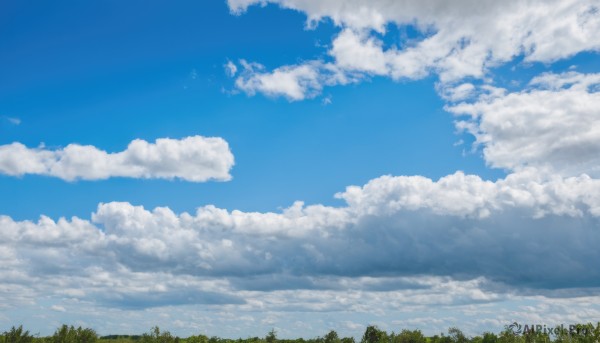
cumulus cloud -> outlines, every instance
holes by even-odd
[[[497,89],[492,93],[484,92],[480,99],[472,103],[463,103],[446,108],[457,115],[466,115],[469,119],[457,121],[457,127],[466,130],[476,137],[476,144],[483,146],[484,157],[490,166],[512,170],[518,170],[531,166],[541,169],[547,169],[557,174],[576,176],[584,173],[593,177],[600,177],[600,74],[584,74],[573,72],[559,74],[548,73],[535,77],[525,90],[511,93]]]
[[[52,150],[44,147],[30,148],[18,142],[0,146],[0,173],[12,176],[21,176],[27,174],[47,175],[70,181],[81,179],[86,180],[98,180],[114,177],[179,179],[195,182],[202,182],[210,180],[226,181],[231,179],[229,172],[235,162],[226,140],[216,137],[191,136],[179,140],[164,138],[158,139],[153,143],[139,139],[133,140],[123,152],[109,153],[89,145],[70,144],[64,148]]]
[[[342,72],[387,76],[396,79],[418,79],[433,73],[438,74],[442,82],[454,82],[466,77],[483,78],[489,69],[512,60],[517,56],[523,56],[526,62],[549,62],[568,57],[583,51],[599,51],[600,39],[596,33],[600,30],[600,2],[575,0],[563,1],[462,1],[458,2],[422,1],[375,1],[353,0],[340,1],[268,0],[227,0],[233,13],[243,13],[250,5],[272,3],[307,14],[309,26],[315,26],[319,21],[328,18],[341,28],[341,32],[333,39],[329,54],[334,61],[329,63]],[[319,71],[313,69],[310,88],[298,86],[303,83],[296,79],[296,92],[294,96],[288,96],[289,83],[280,87],[263,89],[256,84],[246,84],[239,88],[248,93],[261,92],[272,95],[284,95],[296,101],[307,96],[299,93],[313,95],[324,86],[338,83],[327,78],[323,79],[314,73]],[[415,27],[422,35],[416,42],[402,42],[402,46],[386,47],[379,35],[373,33],[385,34],[387,24]],[[317,62],[309,61],[303,64],[281,67],[271,72],[260,71],[261,78],[272,77],[283,70],[301,70]],[[250,78],[247,74],[242,80]]]
[[[90,218],[53,219],[43,216],[38,221],[19,221],[0,215],[0,307],[15,311],[42,306],[39,299],[57,304],[43,305],[51,310],[74,309],[82,319],[101,312],[103,323],[119,314],[146,327],[155,306],[166,316],[175,311],[182,325],[200,322],[211,328],[225,322],[234,330],[261,335],[278,323],[276,316],[286,319],[281,313],[308,314],[302,325],[314,324],[313,312],[335,312],[339,324],[325,323],[331,327],[347,327],[354,336],[361,334],[364,313],[375,321],[411,320],[414,325],[431,325],[439,331],[465,322],[450,316],[432,318],[432,308],[477,318],[466,327],[500,328],[516,319],[538,321],[543,317],[545,322],[561,323],[561,314],[576,322],[600,317],[599,298],[600,193],[598,127],[598,74],[544,74],[533,79],[525,90],[514,92],[461,79],[486,77],[487,69],[522,55],[526,61],[549,62],[584,51],[595,51],[600,47],[598,1],[464,1],[460,2],[406,1],[228,0],[231,10],[240,14],[250,5],[273,3],[306,13],[310,26],[328,17],[340,28],[326,57],[268,70],[258,63],[228,62],[225,67],[239,89],[251,95],[258,92],[295,101],[317,96],[324,87],[355,82],[373,75],[414,80],[436,72],[441,77],[438,90],[444,99],[454,103],[446,108],[460,117],[456,126],[475,136],[489,165],[512,171],[508,176],[492,182],[460,171],[436,180],[420,176],[381,176],[361,186],[351,186],[334,196],[345,203],[338,207],[298,202],[279,212],[248,212],[205,206],[192,213],[176,213],[166,207],[150,209],[122,202],[101,203]],[[115,177],[176,178],[193,181],[227,180],[234,159],[225,140],[197,136],[179,140],[133,141],[125,151],[111,154],[91,146],[70,145],[63,149],[28,148],[18,142],[0,147],[0,171],[7,175],[41,174],[71,180]],[[382,40],[388,24],[416,27],[422,35],[415,41],[389,47]],[[509,306],[527,302],[529,307],[494,307],[505,300]],[[284,323],[303,336],[308,328]]]
[[[12,310],[30,308],[36,313],[44,305],[37,300],[56,301],[54,309],[67,308],[82,312],[83,317],[96,313],[127,316],[129,324],[141,316],[150,316],[153,307],[161,307],[162,314],[176,307],[181,321],[187,305],[191,323],[200,309],[216,319],[211,325],[233,324],[223,312],[264,320],[265,324],[246,329],[266,331],[278,321],[267,318],[273,314],[286,319],[299,313],[336,312],[336,329],[353,320],[352,314],[389,322],[402,316],[403,312],[431,317],[430,308],[445,308],[498,321],[499,328],[523,313],[544,313],[542,309],[523,311],[517,307],[509,312],[488,311],[493,304],[525,300],[544,305],[547,299],[586,298],[595,304],[600,274],[595,265],[599,259],[600,181],[587,176],[561,177],[527,168],[494,182],[458,172],[435,181],[421,176],[382,176],[362,186],[351,186],[335,196],[347,204],[337,207],[297,203],[279,212],[258,212],[230,211],[210,205],[199,208],[195,213],[176,213],[163,206],[151,210],[121,202],[101,203],[89,219],[74,218],[53,220],[43,215],[38,221],[19,221],[0,215],[0,249],[1,303]],[[442,330],[461,321],[455,318],[436,323]],[[473,323],[476,330],[489,329],[489,323]],[[134,330],[147,330],[145,318]],[[598,308],[588,308],[586,315],[599,314]],[[569,313],[573,308],[565,305],[561,313]],[[351,334],[359,334],[363,328],[353,328]],[[91,319],[104,323],[104,316]],[[315,323],[312,317],[303,322]],[[151,322],[161,324],[154,316]]]
[[[417,176],[380,177],[361,187],[353,186],[336,195],[348,204],[342,207],[295,204],[279,213],[229,211],[209,205],[198,209],[195,214],[177,214],[164,207],[149,210],[126,203],[101,203],[90,220],[76,218],[54,221],[44,216],[37,222],[15,221],[8,217],[0,217],[1,247],[5,258],[30,275],[21,277],[41,277],[45,275],[102,276],[101,270],[111,273],[131,273],[148,276],[170,274],[193,278],[203,278],[210,284],[222,280],[243,290],[305,288],[334,289],[346,286],[326,278],[339,276],[350,278],[373,276],[413,277],[424,275],[462,279],[482,278],[517,288],[535,287],[544,289],[586,287],[599,281],[600,274],[594,271],[593,264],[599,258],[596,247],[600,242],[600,236],[596,229],[600,215],[600,181],[588,177],[544,178],[535,170],[528,170],[494,182],[458,172],[436,181]],[[406,282],[376,286],[386,288],[422,288],[419,282]],[[523,274],[516,266],[524,266],[539,261],[538,269]],[[139,289],[141,293],[164,291],[178,287],[165,285],[165,289]],[[553,253],[553,264],[541,263],[547,253]],[[212,297],[201,293],[194,301],[205,302]],[[219,286],[206,286],[202,292],[218,292]],[[240,301],[223,294],[223,301]],[[3,271],[15,270],[15,266],[8,264]],[[358,282],[352,287],[372,287]],[[112,283],[126,281],[106,277]],[[271,276],[276,276],[277,282],[268,281]],[[505,261],[509,256],[512,262],[508,266]]]

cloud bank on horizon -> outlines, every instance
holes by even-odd
[[[552,63],[581,53],[600,51],[600,1],[409,1],[227,0],[231,12],[243,16],[250,6],[274,4],[306,14],[308,27],[317,30],[320,21],[331,20],[338,29],[325,56],[268,70],[258,61],[227,62],[226,71],[239,91],[298,101],[319,96],[325,87],[353,84],[378,76],[407,82],[436,74],[438,94],[447,102],[445,110],[455,116],[455,128],[474,137],[474,148],[480,148],[487,166],[505,170],[508,176],[492,181],[458,171],[436,180],[422,176],[379,176],[360,186],[350,186],[334,196],[343,202],[343,206],[307,205],[300,201],[278,212],[246,212],[205,205],[193,213],[177,213],[165,206],[149,209],[126,202],[101,203],[90,218],[52,219],[43,215],[38,221],[20,221],[7,216],[0,216],[0,272],[3,278],[0,296],[6,309],[32,305],[42,297],[47,304],[98,320],[87,312],[91,307],[104,314],[117,309],[141,323],[159,307],[188,328],[198,321],[243,329],[278,326],[285,334],[281,313],[336,313],[339,319],[314,324],[317,329],[328,326],[358,336],[365,316],[385,327],[391,323],[437,330],[454,325],[475,331],[483,327],[500,328],[516,319],[550,323],[600,320],[600,249],[600,74],[571,71],[536,75],[521,89],[504,88],[495,83],[491,70],[521,57],[525,63]],[[188,181],[229,180],[233,157],[224,139],[195,136],[179,140],[133,141],[124,152],[108,153],[92,146],[70,145],[62,149],[28,148],[19,143],[0,146],[0,171],[8,175],[41,174],[68,180],[117,177],[182,179]],[[415,27],[420,35],[394,47],[383,41],[390,25]],[[287,334],[306,331],[298,314]],[[404,321],[393,323],[393,315]],[[464,317],[451,314],[458,309]]]
[[[380,177],[361,187],[353,186],[335,196],[347,202],[345,207],[295,204],[279,213],[230,211],[210,205],[199,208],[195,214],[175,213],[165,206],[149,210],[123,201],[100,204],[89,220],[76,217],[55,221],[43,215],[37,222],[16,220],[0,215],[0,261],[3,284],[0,293],[6,308],[26,308],[40,298],[90,320],[89,307],[100,318],[117,309],[125,315],[152,316],[152,311],[174,311],[188,320],[184,328],[196,327],[199,308],[210,318],[219,317],[217,328],[238,326],[239,334],[256,329],[255,322],[261,318],[261,326],[275,325],[293,335],[296,329],[283,325],[290,313],[336,313],[337,320],[329,325],[347,334],[359,335],[364,323],[353,314],[380,319],[382,327],[389,327],[389,319],[407,318],[402,324],[440,331],[461,321],[460,317],[441,318],[430,311],[465,311],[479,318],[462,327],[474,332],[490,325],[500,327],[511,320],[530,321],[540,317],[558,323],[568,314],[568,320],[584,322],[600,314],[597,283],[600,278],[596,265],[600,240],[600,180],[584,176],[544,180],[534,168],[511,174],[507,178],[493,182],[459,172],[435,181],[420,176]],[[240,323],[225,314],[244,314],[254,319]],[[528,310],[503,303],[525,304],[536,301]],[[411,322],[419,312],[423,322]],[[547,315],[549,306],[556,307],[552,316]],[[116,330],[109,324],[101,324],[109,330]],[[204,324],[197,328],[211,329]]]

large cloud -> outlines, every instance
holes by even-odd
[[[527,89],[519,92],[509,93],[504,90],[495,89],[491,95],[486,92],[476,101],[448,107],[448,110],[458,115],[468,115],[470,119],[457,121],[457,126],[473,134],[476,138],[476,144],[483,146],[484,157],[489,165],[510,170],[517,170],[530,166],[551,171],[563,175],[578,175],[585,173],[594,177],[600,176],[600,94],[599,90],[600,74],[585,74],[570,72],[561,74],[544,74],[533,79]]]
[[[83,276],[99,268],[113,274],[121,270],[133,273],[170,274],[214,280],[277,275],[278,282],[267,287],[300,288],[329,288],[334,286],[315,281],[314,277],[341,276],[348,277],[379,276],[410,277],[424,274],[462,279],[484,278],[516,288],[584,288],[600,283],[600,275],[593,266],[599,255],[600,234],[596,230],[600,215],[600,181],[583,177],[543,179],[536,170],[527,170],[495,182],[485,181],[476,176],[457,173],[435,181],[422,177],[380,177],[361,187],[353,186],[336,196],[348,202],[346,207],[308,206],[297,203],[280,213],[229,211],[211,206],[202,207],[194,214],[176,214],[167,208],[157,208],[151,211],[126,203],[100,204],[91,221],[76,218],[55,221],[43,216],[38,222],[17,222],[8,217],[0,217],[3,258],[8,259],[2,273],[13,273],[16,267],[31,278],[42,278],[56,275]],[[249,278],[235,284],[252,289],[268,286],[259,282],[248,286]],[[553,264],[546,263],[545,254],[553,254]],[[524,266],[536,264],[537,269],[525,271]]]
[[[279,213],[229,211],[211,206],[200,207],[195,214],[177,214],[164,206],[150,210],[127,203],[101,203],[90,220],[77,218],[53,220],[43,216],[36,222],[14,220],[6,216],[0,216],[0,301],[10,311],[28,307],[43,312],[44,303],[87,317],[92,313],[114,313],[158,306],[198,306],[218,317],[225,311],[264,319],[260,326],[265,329],[278,322],[268,318],[271,313],[289,313],[336,312],[339,323],[332,326],[343,332],[347,323],[353,334],[360,334],[360,326],[353,325],[350,314],[384,317],[401,309],[430,318],[429,308],[444,306],[489,317],[499,327],[513,320],[519,309],[503,314],[485,314],[491,304],[516,299],[534,299],[538,303],[550,298],[588,297],[597,294],[600,278],[596,263],[599,259],[600,181],[585,176],[562,178],[527,169],[493,182],[459,172],[436,181],[418,176],[385,176],[372,180],[362,187],[352,186],[335,196],[346,201],[346,206],[334,207],[297,203]],[[459,324],[459,319],[436,317],[435,328]],[[482,323],[477,328],[490,328],[490,322]],[[600,313],[591,307],[586,314]],[[140,323],[135,330],[147,329]]]
[[[401,327],[419,327],[432,334],[464,322],[456,313],[482,319],[460,326],[472,332],[497,329],[517,319],[556,324],[565,321],[557,313],[565,314],[572,323],[600,318],[597,304],[600,275],[597,268],[600,240],[600,181],[586,176],[562,177],[528,167],[494,182],[458,172],[435,181],[421,176],[382,176],[362,186],[352,186],[335,196],[347,202],[340,207],[296,203],[279,213],[230,211],[209,205],[199,208],[194,214],[177,214],[164,206],[151,210],[121,202],[100,204],[89,220],[77,218],[53,220],[43,216],[36,222],[15,220],[0,215],[0,308],[25,318],[59,310],[76,317],[106,333],[142,331],[151,323],[173,328],[173,323],[191,329],[200,319],[208,333],[234,336],[261,335],[276,325],[286,335],[323,334],[329,327],[357,337],[367,320],[391,331],[386,325],[405,317]],[[324,325],[312,312],[335,312],[334,319]],[[431,313],[433,308],[453,313],[447,317]],[[515,308],[510,304],[528,302],[528,309]],[[176,321],[163,317],[176,309]],[[548,312],[552,305],[555,317],[539,317]],[[315,327],[295,326],[298,321]],[[10,318],[0,318],[8,326]]]
[[[272,72],[261,70],[249,70],[237,78],[236,85],[247,93],[261,92],[285,96],[292,100],[298,100],[318,94],[324,85],[343,83],[334,81],[348,79],[324,77],[328,70],[335,69],[338,74],[348,73],[368,75],[381,75],[397,79],[415,79],[424,77],[433,72],[438,74],[443,82],[455,81],[465,77],[484,78],[488,68],[507,62],[522,54],[527,62],[549,62],[568,57],[583,51],[599,51],[600,39],[596,33],[600,30],[600,1],[571,0],[567,1],[462,1],[456,2],[432,1],[375,1],[353,0],[340,1],[300,0],[228,0],[232,12],[240,13],[253,4],[273,3],[306,13],[311,26],[325,18],[329,18],[343,29],[333,40],[329,53],[334,62],[326,63],[318,60],[296,65],[281,67]],[[405,39],[400,45],[386,48],[381,38],[372,31],[385,33],[387,24],[402,26],[411,25],[421,32],[422,37],[415,40]],[[286,80],[285,87],[279,81],[284,75]],[[310,75],[310,83],[306,82],[305,75]]]
[[[77,218],[53,220],[43,216],[36,222],[0,217],[0,307],[17,313],[28,306],[36,313],[49,309],[65,310],[81,318],[96,318],[96,323],[114,322],[109,330],[137,321],[139,325],[124,330],[130,334],[174,313],[181,325],[213,327],[226,322],[240,336],[262,334],[278,324],[297,331],[292,335],[323,334],[328,327],[358,336],[367,320],[389,330],[409,326],[422,328],[430,335],[452,326],[498,331],[513,320],[552,324],[600,319],[598,304],[600,245],[600,180],[592,178],[597,175],[597,74],[545,74],[533,80],[525,91],[515,92],[467,83],[455,88],[440,86],[446,99],[455,102],[480,94],[472,103],[454,104],[447,110],[469,117],[456,123],[476,137],[490,166],[511,169],[512,173],[494,182],[460,172],[435,180],[420,176],[381,176],[362,186],[351,186],[335,196],[346,204],[339,207],[296,203],[280,212],[247,212],[203,206],[194,213],[176,213],[165,207],[150,209],[119,202],[100,204],[89,220]],[[299,100],[318,94],[324,86],[354,82],[372,74],[396,78],[420,78],[434,71],[446,82],[466,77],[484,77],[487,68],[523,55],[527,61],[551,61],[583,51],[599,49],[597,1],[481,2],[336,1],[282,0],[273,2],[305,12],[311,22],[330,17],[341,28],[329,51],[332,61],[317,60],[267,71],[261,65],[243,62],[243,70],[228,66],[238,88],[250,94],[257,92]],[[203,146],[210,139],[195,137],[165,144],[134,141],[125,152],[110,154],[92,147],[72,146],[60,150],[30,149],[17,143],[0,148],[0,167],[9,175],[44,174],[68,179],[98,179],[112,176],[181,178],[189,180],[228,179],[233,160],[225,141],[212,139],[218,153],[207,159],[191,157],[207,156],[191,148],[191,155],[175,154],[189,144]],[[380,36],[388,23],[417,26],[423,36],[401,47],[386,48]],[[239,12],[260,1],[229,0],[230,9]],[[326,321],[312,313],[334,311],[336,320]],[[396,327],[386,327],[386,323],[401,320]]]
[[[113,177],[181,179],[194,182],[203,182],[209,180],[227,181],[232,178],[229,172],[234,163],[234,158],[226,141],[217,137],[192,136],[179,140],[166,138],[158,139],[153,144],[140,139],[133,140],[123,152],[110,153],[88,145],[71,144],[61,149],[51,150],[44,147],[30,148],[18,142],[0,146],[0,173],[13,176],[21,176],[27,174],[47,175],[70,181],[79,179],[90,180],[106,179]]]

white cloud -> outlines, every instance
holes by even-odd
[[[349,74],[341,72],[335,65],[318,61],[313,61],[302,64],[281,67],[269,72],[265,70],[264,66],[256,63],[248,63],[242,60],[241,62],[243,69],[235,82],[236,87],[250,95],[260,92],[268,96],[282,96],[292,101],[302,100],[316,96],[320,93],[324,85],[346,84],[352,82],[356,80]]]
[[[354,70],[380,75],[388,74],[388,64],[389,56],[382,49],[382,43],[371,37],[364,34],[360,35],[350,30],[343,30],[334,40],[330,54],[335,57],[336,63],[341,69]]]
[[[284,96],[292,100],[301,100],[315,92],[319,92],[322,86],[318,79],[319,78],[318,67],[316,64],[310,65],[310,64],[294,66],[288,66],[277,69],[269,73],[262,73],[263,67],[256,64],[244,64],[244,72],[247,77],[239,77],[236,81],[236,87],[251,95],[258,91],[270,96]]]
[[[567,1],[470,1],[446,2],[433,0],[416,2],[412,1],[316,0],[228,0],[229,8],[235,13],[241,13],[254,4],[272,3],[306,13],[310,27],[327,17],[343,29],[333,40],[329,53],[335,61],[330,64],[342,73],[347,72],[386,76],[395,79],[415,79],[425,77],[432,72],[438,74],[442,82],[452,82],[468,77],[483,78],[489,68],[511,61],[515,56],[523,55],[526,62],[549,62],[568,57],[583,51],[600,51],[600,37],[596,34],[600,29],[600,1],[571,0]],[[306,91],[313,96],[325,85],[337,84],[337,82],[322,82],[322,78],[313,74],[319,70],[312,68],[310,87],[300,87],[290,96],[289,88],[284,84],[272,83],[272,87],[264,89],[255,84],[239,88],[249,93],[262,92],[271,95],[284,95],[293,100],[304,99]],[[402,46],[394,46],[387,48],[373,30],[384,34],[388,23],[399,26],[412,25],[422,33],[423,37],[416,41],[404,41]],[[317,61],[309,61],[304,64],[280,67],[271,73],[279,73],[283,70],[298,70]],[[261,78],[266,78],[271,72],[260,71]]]
[[[464,83],[457,85],[439,84],[437,88],[438,92],[443,99],[447,101],[454,102],[465,100],[472,96],[476,92],[476,87],[471,83]]]
[[[21,119],[16,117],[2,116],[4,118],[10,123],[14,125],[20,125],[21,123]]]
[[[55,274],[102,277],[98,268],[114,273],[120,270],[153,274],[168,273],[217,281],[223,278],[243,289],[262,289],[268,286],[276,289],[345,287],[332,281],[320,282],[318,276],[338,276],[355,277],[381,274],[400,277],[426,274],[443,277],[482,277],[516,287],[528,287],[532,279],[538,287],[552,289],[558,279],[576,289],[600,278],[597,272],[575,274],[595,261],[600,237],[595,230],[600,214],[600,181],[588,177],[546,178],[536,170],[527,170],[494,182],[458,172],[435,181],[419,176],[379,177],[360,187],[352,186],[336,196],[347,202],[345,207],[305,206],[299,202],[279,213],[229,211],[211,206],[200,207],[195,214],[176,214],[167,208],[156,208],[151,211],[126,203],[100,204],[91,221],[76,218],[55,221],[43,216],[37,223],[27,221],[17,222],[8,217],[0,217],[1,250],[6,252],[0,258],[13,262],[4,265],[4,272],[17,269],[30,273],[29,278]],[[508,253],[516,264],[540,261],[539,270],[530,272],[527,277],[506,268],[502,256]],[[557,252],[554,264],[541,263],[544,250]],[[468,261],[473,255],[479,256],[476,265]],[[529,246],[533,236],[541,245]],[[265,277],[276,276],[273,281],[260,280]],[[195,301],[209,301],[202,295]],[[400,287],[399,282],[385,287]]]
[[[225,65],[224,67],[226,72],[228,76],[233,77],[235,76],[238,70],[237,66],[231,61],[228,61]]]
[[[48,300],[86,317],[111,331],[120,326],[105,323],[107,313],[123,316],[137,330],[145,330],[148,322],[169,327],[171,322],[152,316],[152,307],[161,307],[160,313],[177,310],[176,319],[197,322],[200,311],[213,319],[209,328],[235,336],[240,323],[227,314],[248,314],[259,322],[270,316],[288,318],[304,313],[309,317],[296,319],[315,325],[314,335],[327,332],[313,312],[336,312],[336,328],[345,327],[343,323],[373,320],[387,322],[420,312],[421,317],[445,318],[434,327],[442,330],[461,321],[431,314],[432,309],[475,314],[479,317],[509,322],[523,311],[510,303],[556,304],[553,299],[587,297],[597,304],[595,287],[600,277],[595,264],[600,257],[598,225],[600,218],[600,181],[586,176],[560,177],[529,168],[494,182],[458,172],[435,181],[421,176],[382,176],[361,187],[351,186],[336,196],[347,203],[340,207],[296,203],[278,213],[230,211],[209,205],[200,208],[194,213],[175,213],[165,206],[150,210],[122,202],[100,204],[90,220],[77,218],[53,220],[43,216],[36,222],[15,220],[0,215],[0,301],[12,311],[40,311]],[[263,336],[278,321],[246,329]],[[600,314],[597,307],[590,307],[581,318],[587,320]],[[472,330],[490,329],[489,322],[473,324]],[[567,302],[557,312],[572,313]],[[492,305],[509,312],[488,311]],[[525,313],[545,313],[534,307]],[[360,327],[347,332],[360,335]],[[305,335],[290,328],[290,334]]]
[[[557,91],[568,89],[586,92],[590,91],[597,92],[600,88],[600,74],[596,73],[587,74],[570,71],[562,74],[550,73],[545,73],[535,77],[530,83],[531,86]]]
[[[124,152],[110,153],[89,145],[70,144],[62,149],[51,150],[41,146],[37,148],[29,148],[18,142],[0,146],[0,173],[13,176],[21,176],[27,174],[47,175],[70,181],[79,179],[90,180],[106,179],[112,177],[181,179],[194,182],[203,182],[209,180],[228,181],[231,177],[229,172],[234,163],[234,158],[226,141],[217,137],[192,136],[179,140],[166,138],[158,139],[153,143],[138,139],[132,141]]]
[[[99,205],[89,220],[78,218],[53,220],[43,215],[36,223],[0,216],[0,306],[15,311],[39,311],[43,301],[61,302],[49,310],[66,309],[98,323],[105,330],[123,329],[123,317],[139,331],[176,313],[178,325],[201,322],[216,335],[228,330],[232,336],[263,335],[272,327],[292,322],[289,318],[318,327],[348,327],[348,334],[360,335],[365,321],[388,322],[414,318],[414,326],[426,323],[439,332],[449,326],[467,324],[467,330],[499,330],[510,321],[561,321],[564,314],[572,323],[600,319],[598,292],[600,251],[600,179],[591,178],[598,173],[598,76],[594,74],[545,74],[534,79],[525,91],[510,93],[502,88],[450,82],[469,76],[481,79],[489,68],[523,53],[527,61],[549,61],[599,47],[597,2],[497,2],[273,0],[283,6],[303,11],[313,23],[327,17],[342,28],[329,53],[334,62],[316,60],[266,71],[261,65],[241,61],[241,70],[229,62],[225,68],[242,91],[299,100],[318,95],[324,86],[354,82],[371,75],[416,79],[435,71],[441,76],[440,94],[452,103],[479,96],[475,102],[455,105],[448,110],[471,117],[456,124],[476,136],[488,164],[514,171],[496,182],[460,172],[435,180],[420,176],[381,176],[362,186],[351,186],[335,196],[346,204],[338,207],[297,203],[278,213],[248,212],[205,206],[192,213],[175,213],[165,206],[150,210],[119,201]],[[133,141],[124,152],[108,153],[91,146],[70,145],[63,149],[28,148],[18,142],[0,147],[0,171],[8,175],[43,174],[70,180],[114,177],[179,178],[192,181],[227,180],[234,160],[226,142],[219,138],[190,137],[181,140]],[[425,36],[407,46],[387,48],[372,30],[384,32],[386,23],[417,25]],[[250,5],[268,1],[229,0],[230,8],[238,13]],[[336,322],[324,323],[313,312],[336,312]],[[240,313],[255,319],[242,325]],[[295,333],[304,337],[308,329],[304,326]],[[478,321],[463,321],[465,316]]]
[[[594,177],[600,176],[600,91],[600,74],[582,74],[574,72],[561,74],[544,74],[533,79],[528,89],[519,92],[509,93],[495,90],[495,94],[484,93],[483,97],[473,103],[464,103],[447,108],[456,115],[468,115],[470,119],[458,121],[457,126],[473,134],[476,138],[476,144],[482,145],[484,157],[489,165],[510,170],[517,170],[530,166],[551,171],[563,175],[578,175],[585,173]]]
[[[66,312],[66,310],[63,306],[57,305],[52,305],[50,309],[57,312]]]
[[[588,193],[600,186],[600,180],[585,176],[562,178],[533,168],[529,168],[508,176],[495,182],[486,181],[475,175],[465,175],[460,172],[442,178],[436,182],[422,176],[401,176],[397,177],[385,176],[372,180],[363,187],[349,187],[345,192],[335,195],[348,202],[353,210],[364,215],[378,215],[392,213],[403,210],[415,211],[424,209],[439,215],[447,215],[463,217],[487,217],[497,211],[506,211],[512,209],[526,210],[532,216],[556,215],[579,216],[589,214],[596,216],[600,215],[600,197]]]

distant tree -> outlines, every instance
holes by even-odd
[[[524,343],[524,340],[522,336],[516,334],[509,330],[506,330],[502,332],[501,333],[498,337],[497,343]]]
[[[448,336],[450,339],[452,343],[467,343],[468,339],[461,330],[455,327],[452,327],[448,329]]]
[[[277,338],[275,329],[272,329],[267,335],[265,338],[265,341],[268,343],[275,343],[278,341]]]
[[[590,323],[586,324],[579,324],[575,325],[574,330],[570,330],[569,334],[573,340],[579,343],[594,343],[598,342],[598,339],[600,331],[600,327],[594,327],[594,325]]]
[[[401,332],[397,334],[393,334],[391,339],[392,343],[426,343],[427,340],[420,330],[413,330],[415,331],[407,330],[406,329],[401,331]]]
[[[73,326],[62,325],[61,327],[57,329],[53,335],[50,340],[53,343],[93,343],[97,342],[98,336],[94,330],[89,328],[84,328],[80,327],[76,328]]]
[[[3,333],[2,338],[3,343],[29,343],[33,342],[33,336],[31,336],[28,330],[23,329],[22,324],[17,328],[13,326],[10,330]]]
[[[439,336],[437,335],[432,336],[429,340],[429,343],[452,343],[452,341],[451,337],[447,336],[445,336],[442,332]]]
[[[525,343],[548,343],[550,342],[550,338],[548,334],[540,331],[536,331],[530,330],[532,331],[527,332],[522,335],[523,340],[524,339]],[[580,342],[583,343],[585,342]]]
[[[355,341],[354,337],[345,337],[341,339],[341,343],[355,343]]]
[[[86,328],[78,327],[76,330],[77,342],[80,343],[93,343],[97,342],[98,338],[97,334],[94,330],[90,328]]]
[[[168,331],[161,332],[158,326],[154,326],[149,333],[143,334],[140,340],[143,343],[177,343],[179,340],[179,338],[174,336]]]
[[[66,325],[63,325],[55,331],[52,337],[52,342],[55,343],[73,343],[75,342],[75,338],[74,329],[72,331],[71,328],[73,328]]]
[[[564,328],[558,328],[556,334],[554,342],[557,343],[570,343],[574,342],[573,338],[570,336],[568,330]]]
[[[385,331],[378,329],[378,327],[373,325],[369,325],[366,329],[361,340],[361,343],[387,343],[388,341],[387,333]]]
[[[324,336],[324,343],[341,343],[341,341],[336,331],[332,330]]]
[[[482,343],[497,343],[498,339],[498,337],[496,334],[489,332],[484,332],[482,339]]]
[[[208,343],[208,337],[204,335],[198,335],[194,336],[195,335],[191,336],[186,339],[186,343]]]

